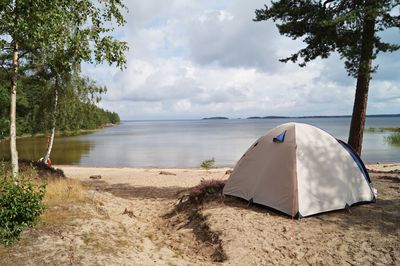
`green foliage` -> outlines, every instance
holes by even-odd
[[[372,127],[370,128],[366,128],[365,131],[368,132],[383,132],[387,131],[392,132],[400,132],[400,127],[390,127],[376,128]]]
[[[272,19],[277,24],[280,34],[284,35],[293,39],[301,39],[307,46],[281,61],[286,62],[290,61],[297,62],[299,58],[303,58],[303,62],[298,65],[305,67],[306,63],[319,57],[326,58],[333,52],[338,52],[343,60],[345,58],[345,66],[349,75],[356,77],[360,70],[365,73],[372,71],[368,61],[362,62],[361,57],[366,54],[365,46],[368,41],[363,39],[363,32],[370,21],[372,24],[372,42],[373,55],[368,55],[369,59],[374,59],[379,52],[392,52],[400,49],[400,43],[395,44],[384,42],[375,32],[383,31],[389,28],[400,28],[400,16],[393,12],[400,5],[400,1],[396,0],[383,0],[379,1],[371,0],[358,1],[340,0],[280,0],[273,2],[268,6],[263,9],[256,10],[256,17],[255,21],[260,21]]]
[[[58,70],[67,68],[69,63],[85,61],[91,63],[97,63],[106,62],[110,64],[115,63],[118,67],[123,68],[126,62],[124,53],[128,48],[127,43],[116,40],[110,33],[117,27],[125,24],[122,12],[127,10],[121,0],[110,0],[106,1],[98,0],[22,0],[15,1],[11,0],[3,0],[0,5],[0,50],[3,55],[8,55],[2,63],[5,67],[12,67],[8,64],[11,59],[8,49],[18,44],[21,58],[20,62],[22,67],[29,65],[30,71],[33,66],[41,68],[43,63],[48,64],[50,70],[59,73]]]
[[[386,138],[387,142],[393,145],[400,146],[400,133],[394,133],[390,135]]]
[[[9,131],[8,133],[9,129],[9,121],[8,119],[4,117],[0,117],[0,140],[6,137],[7,135],[8,137]]]
[[[17,134],[45,132],[51,128],[55,116],[79,117],[70,123],[65,118],[61,128],[86,129],[92,129],[119,119],[117,114],[112,115],[94,105],[100,100],[100,95],[106,92],[105,88],[100,87],[90,80],[81,76],[78,70],[81,62],[114,64],[121,69],[126,65],[125,53],[128,49],[127,43],[113,38],[112,33],[117,26],[122,26],[126,23],[121,12],[128,11],[121,0],[110,0],[106,1],[98,0],[5,0],[0,2],[0,81],[0,139],[8,135],[10,101],[9,92],[9,87],[11,78],[14,68],[12,63],[13,49],[17,51],[19,57],[17,79]],[[59,112],[55,110],[55,90],[62,98],[64,109]],[[82,115],[89,110],[94,113]],[[84,118],[78,119],[81,114]]]
[[[215,168],[215,162],[216,162],[214,158],[211,159],[207,160],[206,160],[201,163],[200,167],[205,169],[208,170],[212,168]]]
[[[9,96],[8,89],[3,82],[0,82],[0,107],[1,105],[0,112],[0,140],[5,137],[8,136],[9,132],[9,117],[8,119],[9,111],[9,104],[10,100]],[[5,77],[4,75],[3,77],[4,72],[0,71],[0,78],[2,81]]]
[[[101,94],[105,92],[106,88],[97,85],[89,79],[76,74],[76,76],[65,84],[65,89],[60,92],[56,127],[58,131],[74,131],[92,129],[96,129],[108,124],[118,124],[120,119],[117,113],[104,110],[96,106],[100,99]],[[49,131],[51,127],[51,117],[54,111],[52,100],[54,102],[52,82],[34,77],[21,76],[19,82],[19,93],[17,99],[17,135],[45,133]],[[0,85],[0,106],[5,107],[0,109],[0,139],[6,138],[9,134],[9,96],[7,87]],[[0,70],[0,75],[5,72]]]
[[[118,124],[120,123],[120,119],[119,115],[115,112],[105,111],[105,115],[107,116],[110,123],[114,124]]]
[[[19,238],[20,233],[26,228],[34,226],[38,219],[45,209],[45,207],[42,201],[45,194],[46,184],[36,185],[28,178],[21,176],[18,185],[15,184],[11,176],[4,173],[0,173],[0,243],[4,245],[8,245]]]

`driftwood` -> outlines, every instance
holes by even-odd
[[[131,218],[136,217],[133,212],[134,211],[128,210],[126,207],[124,211],[122,214],[124,215],[125,214],[129,216]]]
[[[163,175],[172,175],[176,176],[176,174],[171,172],[165,171],[160,171],[160,173],[158,174]]]
[[[101,175],[93,175],[88,178],[92,179],[101,179],[102,178]]]

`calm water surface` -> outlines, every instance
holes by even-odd
[[[317,119],[276,119],[254,120],[201,120],[179,121],[127,121],[118,126],[86,135],[70,137],[56,137],[51,158],[54,164],[69,164],[90,166],[171,167],[198,167],[202,161],[214,157],[218,166],[232,166],[255,140],[277,125],[292,121],[312,124],[321,128],[338,138],[347,141],[350,118],[321,118]],[[363,151],[362,158],[367,162],[400,162],[400,147],[387,144],[385,139],[391,132],[375,133],[365,132],[364,137]],[[18,150],[20,158],[36,160],[43,156],[46,146],[46,138],[24,138],[17,141]],[[368,118],[366,127],[391,127],[400,126],[400,118]],[[2,141],[0,145],[0,159],[5,159],[9,157],[9,143]]]

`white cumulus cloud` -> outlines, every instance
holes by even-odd
[[[158,1],[152,0],[144,1],[135,0],[126,2],[130,11],[126,14],[127,24],[115,34],[129,43],[130,50],[127,54],[127,68],[123,71],[104,65],[95,66],[83,65],[84,73],[109,89],[103,98],[102,107],[118,112],[123,119],[154,119],[199,118],[206,116],[222,115],[234,118],[258,115],[310,115],[351,114],[355,88],[355,80],[347,75],[343,63],[336,54],[325,60],[316,60],[303,69],[292,63],[282,64],[277,59],[290,55],[304,44],[281,36],[272,22],[253,22],[254,10],[262,7],[267,2],[263,0],[245,1],[238,0],[226,1],[197,1],[175,0]],[[400,57],[398,53],[379,56],[375,63],[380,66],[372,81],[368,109],[368,113],[400,113],[400,82],[398,73]],[[399,40],[400,35],[398,31],[391,31],[387,36],[393,40]]]

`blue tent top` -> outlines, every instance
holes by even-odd
[[[280,133],[280,134],[273,138],[273,142],[281,143],[284,142],[284,139],[287,131],[285,130],[284,132]]]

